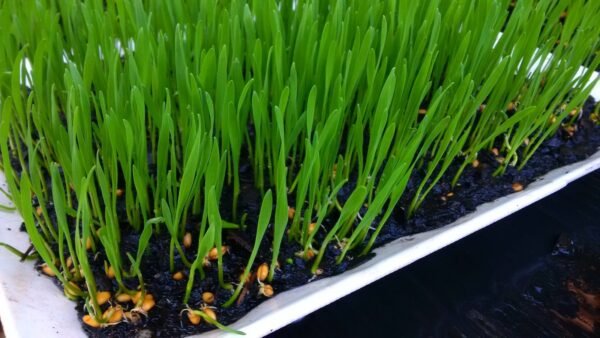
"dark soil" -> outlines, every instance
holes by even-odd
[[[583,116],[578,123],[579,131],[570,137],[560,132],[542,145],[521,172],[510,166],[504,175],[497,177],[491,175],[498,166],[497,158],[491,153],[480,153],[478,168],[467,167],[463,173],[456,188],[451,190],[450,182],[459,166],[453,166],[431,192],[421,207],[411,219],[406,220],[404,209],[423,173],[415,172],[408,186],[405,199],[401,201],[394,216],[384,227],[376,241],[377,247],[400,237],[434,229],[450,223],[472,211],[479,205],[514,192],[512,186],[515,181],[525,186],[552,169],[586,159],[600,147],[600,127],[593,125],[588,118],[595,102],[590,98],[586,103]],[[174,281],[169,270],[168,256],[170,236],[164,231],[152,238],[141,268],[145,278],[144,282],[148,292],[156,298],[156,305],[142,322],[136,325],[123,323],[103,329],[93,329],[82,324],[91,337],[180,337],[215,329],[205,323],[195,327],[188,323],[186,316],[180,316],[180,311],[185,308],[182,302],[187,281]],[[369,257],[353,257],[349,254],[343,264],[335,265],[335,259],[340,251],[330,244],[322,263],[323,273],[316,278],[310,272],[310,263],[296,257],[295,253],[301,250],[299,244],[283,241],[280,257],[280,269],[271,284],[276,294],[321,278],[338,274],[366,261]],[[260,195],[253,187],[250,165],[241,166],[242,188],[238,214],[248,212],[248,231],[232,231],[225,233],[224,244],[230,247],[229,253],[224,256],[224,268],[225,281],[237,281],[250,255],[250,248],[254,241],[254,226],[260,202]],[[258,284],[253,282],[242,302],[227,309],[222,307],[232,293],[218,287],[217,268],[207,268],[204,281],[197,277],[189,304],[196,309],[201,305],[200,294],[205,291],[215,292],[218,321],[224,324],[234,323],[266,298],[258,296]],[[100,252],[90,255],[99,290],[117,290],[116,282],[106,278],[104,272],[104,254]],[[128,252],[134,255],[137,249],[138,234],[123,226],[122,243],[122,255]],[[268,230],[255,263],[270,262],[271,232]],[[197,220],[189,220],[188,228],[197,239]],[[230,220],[227,208],[222,206],[222,217]],[[137,280],[126,281],[133,290],[137,287]],[[83,302],[76,307],[80,314],[84,315]],[[331,215],[331,220],[324,221],[326,228],[337,215]],[[225,201],[231,201],[226,191],[223,197]],[[187,272],[182,263],[177,268]]]

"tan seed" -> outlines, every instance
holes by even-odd
[[[507,107],[507,110],[511,111],[514,110],[515,106],[514,102],[510,102]]]
[[[96,300],[98,304],[98,305],[102,305],[109,301],[111,297],[111,293],[108,291],[101,291],[96,293]]]
[[[179,272],[174,273],[172,277],[173,279],[177,281],[181,281],[185,277],[183,273],[181,271],[177,271]]]
[[[215,298],[213,293],[209,292],[206,292],[202,293],[202,298],[203,302],[207,304],[211,304],[214,302]]]
[[[494,148],[491,149],[491,153],[492,152],[494,156],[498,156],[499,155],[499,151],[498,149],[494,147]]]
[[[263,263],[258,267],[257,272],[257,279],[262,282],[263,281],[266,279],[267,279],[269,272],[269,266],[267,263]]]
[[[315,252],[314,251],[309,249],[305,254],[305,258],[308,260],[312,260],[314,258],[315,254]]]
[[[183,238],[183,247],[187,249],[191,247],[192,243],[192,237],[191,233],[187,232],[186,232]]]
[[[110,266],[106,269],[105,273],[106,271],[106,276],[110,279],[114,279],[115,277],[115,272],[113,267],[111,266]]]
[[[155,301],[152,295],[148,294],[146,295],[141,307],[146,312],[150,311],[155,305]]]
[[[117,197],[119,197],[123,196],[124,192],[123,189],[119,189],[121,188],[117,189],[115,193]]]
[[[213,260],[213,261],[218,259],[218,251],[216,247],[213,247],[209,252],[208,256],[209,260]],[[227,253],[228,251],[228,247],[226,246],[222,246],[221,249],[221,254],[223,255]]]
[[[191,311],[188,311],[187,314],[188,319],[192,325],[199,325],[201,321],[201,316],[198,315]]]
[[[87,325],[91,327],[96,328],[100,327],[100,323],[93,318],[93,317],[88,314],[87,314],[83,316],[82,321]]]
[[[295,215],[295,208],[292,207],[288,207],[288,217],[289,219],[293,219]]]
[[[119,306],[114,307],[110,306],[103,314],[103,319],[109,323],[112,324],[119,322],[123,319],[123,311],[121,307]]]
[[[512,189],[516,192],[522,191],[523,189],[523,185],[521,183],[517,182],[516,182],[512,184]]]
[[[71,280],[68,284],[64,286],[64,292],[67,297],[72,300],[73,300],[77,299],[82,292],[80,288],[77,284],[72,281]]]
[[[274,295],[274,291],[271,285],[267,284],[262,284],[258,292],[266,297],[271,297]]]
[[[135,304],[137,304],[141,298],[142,296],[142,291],[138,291],[132,298],[131,296],[131,301]]]
[[[312,234],[315,231],[316,227],[316,223],[313,222],[309,224],[308,229],[308,234]]]
[[[92,247],[92,242],[91,238],[88,237],[86,240],[86,250],[90,250]]]
[[[122,293],[116,296],[116,300],[119,302],[124,303],[131,301],[132,297],[128,294],[126,293]]]
[[[42,210],[41,206],[38,206],[36,209],[36,215],[39,217],[41,217],[43,213],[43,208]]]
[[[423,108],[422,108],[418,110],[418,114],[421,115],[425,115],[427,112],[427,110]]]
[[[206,307],[202,309],[202,310],[205,314],[215,321],[217,320],[217,316],[215,312],[215,311],[208,307]]]
[[[69,256],[66,260],[66,264],[67,268],[71,268],[72,264],[73,266],[73,261],[72,257]]]
[[[239,277],[240,283],[248,283],[250,280],[250,276],[249,274],[245,276],[245,279],[244,277],[244,273],[241,273]]]
[[[449,194],[448,192],[446,196],[449,197],[449,198],[454,196],[454,193],[453,192],[449,192]]]
[[[475,168],[479,167],[480,163],[476,158],[471,164],[473,168]]]
[[[56,275],[52,269],[45,263],[41,265],[41,268],[42,272],[48,276],[53,277]]]

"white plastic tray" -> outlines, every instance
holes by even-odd
[[[587,160],[554,170],[530,185],[522,192],[514,193],[478,207],[476,211],[446,226],[430,231],[398,239],[375,250],[376,256],[363,264],[338,276],[322,279],[280,294],[260,305],[231,326],[244,332],[251,337],[263,336],[284,326],[409,264],[497,221],[563,188],[570,182],[600,168],[600,151]],[[36,272],[31,262],[20,263],[17,257],[2,248],[0,254],[0,315],[7,338],[48,337],[85,337],[75,309],[75,303],[68,301],[50,279]],[[22,220],[18,214],[2,212],[0,216],[0,241],[8,243],[22,250],[28,247],[28,236],[18,230]],[[199,336],[206,337],[221,337],[225,333],[221,331],[212,331]],[[2,174],[0,181],[5,181]]]
[[[375,250],[376,256],[363,264],[338,276],[322,279],[280,294],[260,305],[230,327],[246,332],[248,337],[260,337],[272,332],[336,300],[357,290],[487,226],[563,188],[570,182],[600,168],[600,150],[595,155],[583,161],[554,170],[531,184],[521,192],[512,194],[478,207],[476,211],[438,229],[398,239]],[[85,337],[74,303],[69,301],[50,279],[37,273],[30,262],[21,263],[17,257],[0,247],[0,316],[7,338],[52,337]],[[18,213],[0,212],[0,240],[23,250],[27,248],[29,243],[27,235],[18,229],[22,221]],[[221,337],[227,335],[221,331],[215,330],[194,337]],[[600,97],[600,84],[591,92],[597,101]],[[0,184],[6,189],[3,175],[0,171]],[[4,197],[0,195],[0,203],[8,203]]]

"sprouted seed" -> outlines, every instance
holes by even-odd
[[[267,279],[269,272],[269,265],[266,263],[262,263],[258,268],[256,273],[257,279],[260,282],[262,282]]]
[[[512,187],[513,191],[518,192],[523,190],[524,188],[522,184],[518,182],[514,182],[512,185]]]
[[[193,312],[191,311],[187,311],[187,317],[189,321],[192,325],[199,325],[201,322],[201,317]]]
[[[187,249],[189,249],[191,247],[192,243],[192,237],[191,233],[187,232],[186,232],[183,239],[183,246]]]
[[[108,291],[101,291],[96,293],[96,300],[98,304],[99,305],[103,305],[108,302],[111,298],[111,293]]]
[[[268,298],[272,297],[274,295],[274,291],[272,286],[268,284],[261,284],[259,288],[259,294],[260,294]]]

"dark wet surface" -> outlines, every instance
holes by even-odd
[[[274,333],[270,337],[486,337],[598,337],[600,330],[600,169],[550,196],[474,234],[340,300]]]

